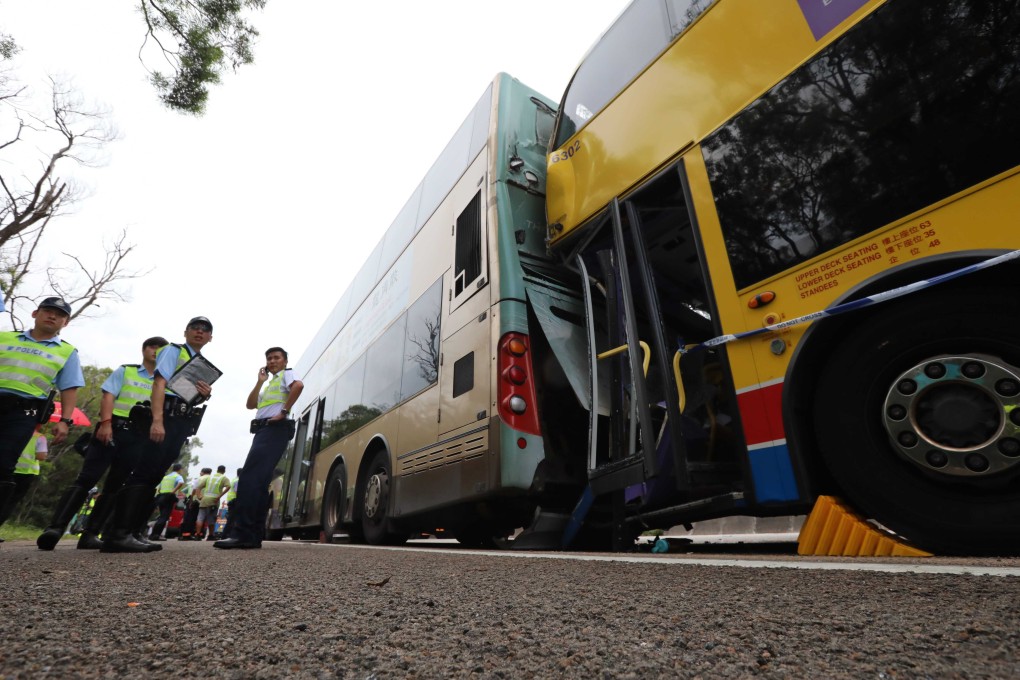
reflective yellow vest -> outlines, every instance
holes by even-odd
[[[225,477],[225,475],[218,473],[214,473],[208,477],[204,487],[204,495],[214,496],[219,494],[221,482]]]
[[[183,478],[176,472],[171,472],[162,479],[158,488],[158,493],[164,494],[173,492],[178,483],[183,481]]]
[[[135,364],[123,365],[124,371],[124,378],[122,387],[119,394],[115,398],[113,414],[125,418],[129,417],[131,408],[138,402],[143,402],[150,399],[153,381],[152,377],[144,377],[139,370],[140,366]]]
[[[235,478],[232,484],[230,490],[226,494],[226,500],[228,503],[236,498],[237,494],[237,489],[239,478]]]
[[[54,385],[55,378],[74,350],[73,346],[63,340],[57,345],[49,345],[24,339],[21,332],[9,331],[0,333],[0,389],[5,389],[25,394],[32,398],[45,399]]]
[[[271,378],[260,394],[259,401],[256,408],[260,409],[278,403],[285,403],[286,399],[286,395],[283,388],[283,378],[286,368]]]
[[[14,474],[40,475],[40,463],[36,457],[36,449],[38,438],[41,434],[37,432],[32,437],[23,450],[16,464]]]

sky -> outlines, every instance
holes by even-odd
[[[521,0],[511,3],[465,0],[354,2],[350,0],[269,0],[265,11],[250,17],[260,33],[253,64],[225,74],[200,118],[162,108],[137,57],[144,34],[136,0],[0,0],[0,32],[10,34],[23,49],[11,65],[13,74],[45,107],[49,75],[69,81],[87,102],[108,110],[119,137],[105,148],[99,167],[64,167],[85,193],[71,213],[53,220],[43,241],[44,261],[59,264],[62,253],[72,253],[98,269],[107,246],[124,230],[136,248],[125,267],[150,273],[119,288],[130,300],[108,304],[71,323],[61,336],[79,348],[83,363],[109,367],[141,361],[141,341],[156,334],[181,343],[188,319],[202,314],[214,324],[213,340],[203,352],[222,372],[199,432],[201,466],[226,465],[229,474],[242,465],[251,441],[245,404],[268,346],[286,347],[293,367],[359,268],[496,73],[506,72],[557,102],[584,53],[626,6],[629,0]],[[27,176],[37,172],[37,159],[25,159]],[[5,316],[0,331],[11,327]]]

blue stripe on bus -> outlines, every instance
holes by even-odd
[[[749,450],[748,455],[755,492],[755,499],[757,503],[800,500],[787,444],[784,442]]]

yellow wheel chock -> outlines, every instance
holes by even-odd
[[[870,524],[835,497],[829,496],[819,496],[811,512],[802,526],[798,540],[798,555],[850,556],[867,557],[872,556],[931,557],[931,553],[910,546],[888,533]]]

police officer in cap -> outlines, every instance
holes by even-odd
[[[167,381],[212,340],[212,325],[208,318],[200,316],[189,320],[184,332],[185,344],[171,343],[161,349],[157,357],[151,396],[151,423],[145,449],[117,497],[110,530],[102,542],[101,552],[150,552],[162,549],[161,545],[138,540],[131,535],[146,519],[152,508],[154,489],[172,463],[176,461],[187,438],[197,432],[204,406],[189,404],[167,388]],[[204,402],[211,396],[211,385],[199,380],[194,387],[200,396],[198,403]]]
[[[58,335],[68,323],[72,309],[61,297],[46,297],[32,314],[34,325],[32,330],[0,332],[0,508],[4,505],[15,487],[13,475],[18,458],[32,436],[37,424],[48,421],[51,392],[59,391],[64,417],[54,427],[53,444],[60,444],[66,439],[77,397],[77,389],[85,385],[77,350]]]
[[[121,365],[113,371],[103,384],[100,406],[100,420],[84,453],[84,459],[77,478],[63,493],[47,528],[37,539],[37,546],[43,550],[52,550],[63,535],[69,522],[86,497],[90,488],[94,487],[106,472],[104,491],[78,541],[78,549],[98,549],[101,545],[97,536],[113,509],[113,500],[137,462],[137,457],[143,452],[148,435],[148,420],[133,422],[131,413],[137,404],[149,401],[152,386],[157,354],[169,342],[161,336],[154,336],[142,342],[142,363]]]
[[[257,411],[251,426],[253,441],[241,472],[234,509],[237,516],[228,537],[213,544],[216,549],[259,549],[261,545],[269,503],[268,491],[274,469],[295,433],[295,422],[290,416],[290,411],[303,389],[303,382],[287,367],[288,355],[282,347],[271,347],[265,353],[267,365],[259,370],[257,381],[247,400],[247,408]]]

